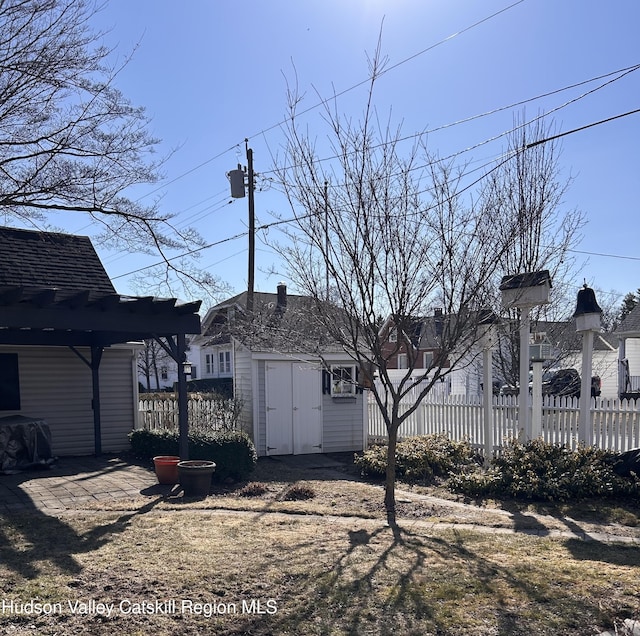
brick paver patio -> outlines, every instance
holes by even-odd
[[[152,468],[128,462],[122,458],[105,456],[100,458],[86,457],[74,458],[64,457],[59,459],[51,467],[8,475],[0,473],[0,512],[5,512],[36,508],[45,512],[78,507],[91,503],[122,498],[130,498],[146,494],[154,494],[170,490],[170,487],[159,486]]]

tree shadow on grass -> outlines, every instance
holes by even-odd
[[[466,630],[460,623],[470,599],[478,596],[491,598],[493,607],[482,619],[485,628],[492,633],[527,635],[534,633],[521,615],[517,597],[526,606],[538,605],[551,613],[561,609],[550,607],[549,590],[539,588],[539,581],[529,581],[526,571],[487,559],[469,534],[451,531],[431,537],[401,525],[395,528],[367,523],[364,527],[346,528],[343,533],[336,529],[335,540],[343,545],[330,563],[310,564],[308,575],[292,577],[289,596],[279,599],[279,612],[274,616],[255,618],[245,617],[241,623],[222,632],[228,636],[251,633],[257,635],[306,632],[352,634],[374,633],[386,636],[401,634],[462,634]],[[313,545],[308,542],[294,546],[275,563],[286,580],[292,557]],[[575,607],[567,603],[562,609],[579,614]]]
[[[50,515],[37,506],[24,489],[19,497],[19,504],[12,510],[0,515],[0,561],[5,567],[26,579],[35,579],[52,565],[62,574],[77,575],[83,568],[74,555],[93,551],[108,543],[114,535],[126,531],[134,517],[147,513],[167,498],[166,492],[155,492],[153,488],[140,491],[153,496],[142,506],[121,515],[115,520],[95,526],[85,532],[78,531],[61,516]],[[94,476],[111,474],[126,467],[122,462],[115,466],[98,461],[92,464],[87,460],[82,467],[91,466],[92,475],[79,475],[78,480],[86,480]],[[17,475],[10,475],[14,494],[21,481],[33,481],[35,474],[27,472]],[[73,476],[73,466],[71,462],[63,471],[58,470],[55,476]],[[46,479],[48,473],[38,473],[37,476]],[[5,490],[10,491],[5,482]]]
[[[568,539],[565,544],[567,548],[575,559],[582,560],[597,561],[627,567],[640,567],[640,547],[637,543],[626,545],[618,543],[606,543],[596,540],[590,540]]]

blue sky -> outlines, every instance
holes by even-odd
[[[376,105],[408,134],[440,127],[640,63],[637,29],[640,19],[640,3],[635,0],[482,0],[276,0],[233,3],[214,0],[109,0],[94,22],[97,28],[109,30],[104,39],[122,58],[137,50],[118,78],[118,87],[136,104],[147,107],[153,133],[163,139],[159,153],[175,151],[165,165],[165,181],[135,193],[137,197],[160,197],[163,211],[176,213],[178,225],[194,225],[209,243],[221,241],[247,231],[247,199],[231,200],[225,173],[245,161],[244,138],[253,147],[256,171],[267,176],[283,137],[279,124],[286,110],[286,81],[296,77],[310,107],[335,92],[347,91],[338,100],[339,111],[357,118],[364,107],[365,88],[352,88],[368,78],[367,54],[374,51],[382,24],[382,48],[392,68],[378,81]],[[640,288],[638,213],[640,194],[639,112],[562,138],[562,177],[574,179],[562,203],[566,210],[580,209],[588,219],[576,256],[584,266],[581,274],[599,293],[599,299],[618,303],[626,292]],[[640,108],[640,69],[581,99],[576,99],[617,75],[526,103],[527,117],[558,108],[553,117],[560,133]],[[504,151],[504,139],[482,143],[510,129],[520,106],[430,133],[428,149],[443,156],[482,144],[458,158],[472,167],[492,161]],[[239,292],[247,285],[247,238],[226,241],[203,252],[199,262]],[[258,233],[256,289],[270,292],[287,276],[268,242],[278,237],[276,229]],[[127,274],[158,259],[98,250],[120,293],[132,293]],[[290,215],[284,198],[262,178],[265,189],[256,193],[257,225],[274,220],[273,214]],[[92,230],[82,218],[64,221],[64,230],[91,235]],[[312,134],[321,133],[320,111],[315,109],[304,116]]]

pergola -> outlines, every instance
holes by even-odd
[[[124,296],[116,293],[88,238],[68,235],[0,228],[0,344],[68,347],[86,364],[91,373],[95,454],[101,454],[100,365],[104,349],[117,344],[154,338],[178,364],[178,384],[180,456],[188,459],[188,431],[186,378],[183,367],[186,348],[186,334],[200,334],[200,319],[198,313],[201,302],[180,303],[175,299]],[[89,348],[90,356],[85,355],[79,348]]]

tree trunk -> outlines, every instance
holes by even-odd
[[[387,520],[389,526],[396,527],[396,512],[395,491],[396,473],[395,475],[396,465],[396,451],[398,431],[398,424],[392,423],[388,430],[387,465],[386,470],[385,493],[384,501]]]

